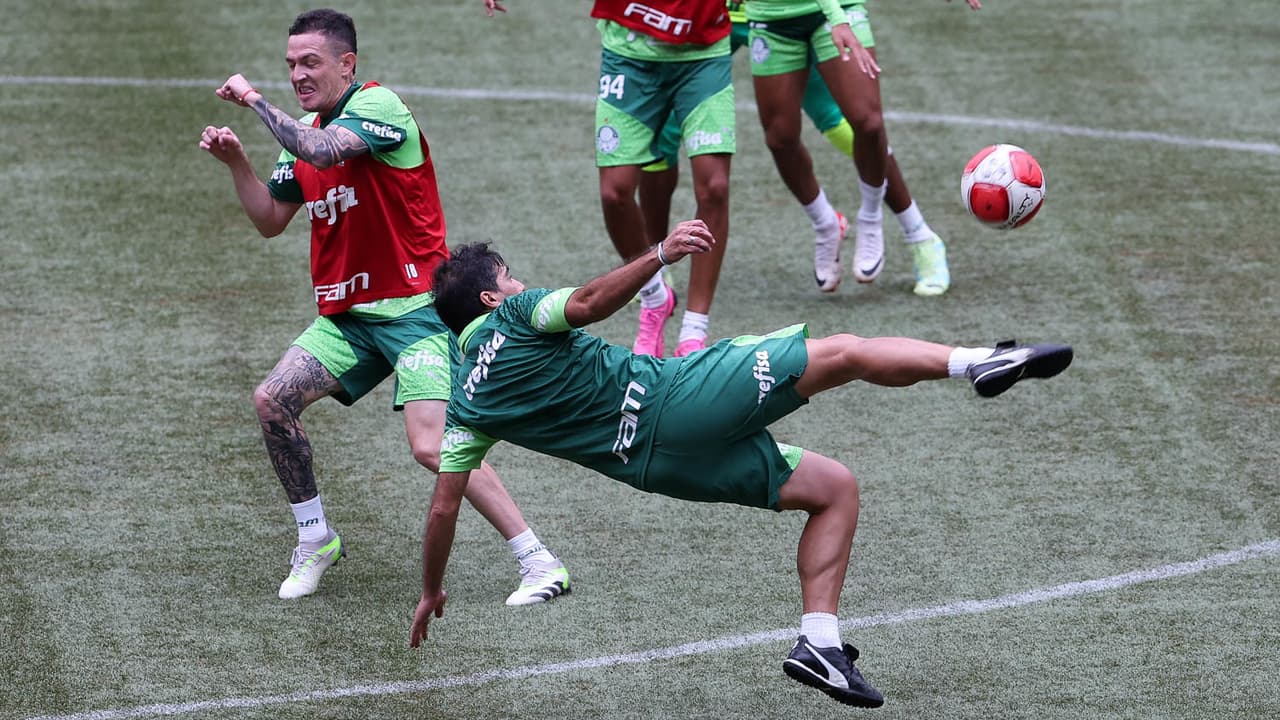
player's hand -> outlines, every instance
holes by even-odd
[[[232,130],[227,127],[216,128],[212,126],[207,126],[202,133],[199,145],[201,149],[205,150],[219,160],[228,164],[244,156],[242,143]]]
[[[832,27],[831,33],[833,42],[839,53],[842,61],[856,61],[860,70],[865,74],[874,79],[880,73],[880,68],[871,54],[858,40],[854,34],[849,24],[842,23]]]
[[[506,8],[497,0],[483,0],[488,17],[494,17],[494,10],[505,13],[507,12]]]
[[[247,96],[259,92],[240,74],[235,74],[227,79],[221,87],[215,90],[215,94],[220,98],[248,108]]]
[[[982,6],[980,0],[967,0],[967,3],[971,9],[976,10],[980,10]],[[947,0],[948,4],[952,0]]]
[[[695,219],[680,222],[663,241],[660,247],[661,253],[667,264],[675,263],[685,256],[692,254],[710,252],[716,240],[710,231],[702,220]]]
[[[411,631],[410,648],[418,648],[422,640],[426,638],[431,617],[442,617],[445,603],[447,599],[447,594],[442,588],[437,595],[430,596],[424,592],[416,609]]]

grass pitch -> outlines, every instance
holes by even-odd
[[[500,603],[517,578],[502,541],[476,513],[464,513],[447,583],[451,598],[424,651],[407,649],[408,620],[418,591],[418,544],[432,479],[410,459],[387,385],[351,409],[321,402],[306,413],[327,510],[352,551],[312,598],[288,605],[274,598],[294,538],[287,506],[263,452],[248,393],[311,318],[304,223],[270,242],[258,238],[238,207],[225,168],[196,148],[203,125],[232,125],[265,175],[278,149],[255,117],[212,96],[222,78],[242,71],[279,106],[293,108],[283,61],[285,27],[303,4],[54,1],[6,8],[0,83],[0,269],[4,375],[10,386],[0,424],[0,717],[110,718],[828,717],[849,712],[779,672],[800,612],[792,555],[803,517],[647,497],[570,465],[507,447],[493,459],[534,528],[570,566],[575,594],[547,606],[511,610]],[[864,508],[841,611],[867,676],[887,694],[882,718],[1268,718],[1278,716],[1280,482],[1274,469],[1280,426],[1280,256],[1274,223],[1280,174],[1280,78],[1274,71],[1280,19],[1269,0],[1212,4],[1157,0],[1111,3],[1028,0],[969,11],[960,3],[872,3],[891,141],[921,209],[949,244],[954,288],[937,300],[913,297],[910,259],[890,218],[888,266],[877,282],[821,297],[812,286],[808,224],[777,178],[754,116],[745,58],[737,58],[739,153],[734,157],[730,246],[710,329],[717,338],[808,321],[814,333],[902,334],[973,345],[1005,337],[1073,343],[1078,360],[1063,376],[985,403],[957,382],[899,390],[852,386],[826,394],[776,427],[779,438],[844,460],[862,480]],[[453,243],[491,238],[526,281],[553,287],[578,283],[616,264],[601,221],[590,137],[599,48],[585,2],[513,1],[507,16],[488,21],[478,3],[355,2],[363,76],[403,92],[431,141]],[[1048,204],[1031,225],[1010,234],[986,231],[964,215],[957,196],[961,165],[976,149],[1010,141],[1032,150],[1048,175]],[[1187,562],[1261,546],[1235,563],[979,612],[946,615],[935,609]],[[813,132],[806,136],[828,193],[842,209],[855,203],[854,172]],[[626,311],[595,330],[628,343],[634,320]],[[687,175],[675,202],[679,216],[693,212]]]

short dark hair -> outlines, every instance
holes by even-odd
[[[326,8],[307,11],[297,16],[287,32],[289,36],[310,33],[320,33],[339,45],[340,52],[357,52],[357,40],[354,22],[350,16],[335,10]]]
[[[454,334],[459,335],[473,319],[490,311],[489,307],[483,304],[480,298],[482,291],[498,291],[497,277],[499,272],[506,264],[501,255],[490,249],[490,242],[481,242],[463,245],[453,250],[450,258],[435,269],[433,276],[434,305],[441,318]]]

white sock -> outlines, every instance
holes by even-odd
[[[538,539],[530,527],[523,532],[506,541],[508,546],[519,563],[523,566],[534,563],[547,564],[554,562],[556,558]]]
[[[683,342],[691,339],[705,339],[707,335],[707,331],[709,323],[709,315],[690,311],[686,311],[683,315],[682,324],[679,338],[679,342]]]
[[[299,544],[320,544],[328,537],[329,531],[324,514],[320,496],[315,497],[301,503],[291,504],[291,508],[295,517],[298,531]]]
[[[862,202],[857,217],[862,220],[870,222],[879,221],[882,217],[881,206],[884,200],[887,184],[883,182],[877,187],[868,184],[859,179],[858,184]]]
[[[835,647],[840,647],[842,643],[840,638],[838,620],[836,614],[816,612],[802,614],[800,632],[807,638],[810,644],[820,648]]]
[[[925,220],[914,199],[909,207],[900,213],[895,213],[904,234],[905,242],[910,243],[917,243],[931,238],[934,234],[931,228]]]
[[[660,269],[642,288],[640,292],[640,298],[641,306],[645,308],[658,308],[663,306],[667,302],[668,296],[668,290],[663,278],[663,274]]]
[[[994,352],[994,348],[973,348],[957,347],[952,350],[948,360],[948,373],[951,378],[965,378],[969,368],[975,363],[987,359]]]
[[[820,188],[819,194],[811,203],[802,206],[810,220],[815,232],[825,240],[828,235],[834,237],[838,231],[839,223],[834,207],[829,202],[824,189]]]

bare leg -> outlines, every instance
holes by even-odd
[[[799,509],[809,513],[809,518],[801,534],[797,551],[797,564],[805,613],[820,612],[837,614],[840,594],[849,563],[852,541],[856,528],[859,510],[859,494],[857,481],[849,470],[835,460],[806,451],[794,473],[780,489],[778,506],[782,509]]]
[[[849,334],[839,334],[824,338],[806,340],[810,363],[795,385],[798,394],[807,398],[825,390],[840,386],[856,380],[861,380],[879,385],[897,387],[910,385],[925,380],[948,378],[948,360],[953,347],[921,340],[897,337],[863,338]]]
[[[636,200],[636,194],[642,171],[638,165],[599,168],[601,202],[606,229],[615,248],[623,260],[628,261],[644,253],[650,247],[644,227],[644,217]]]
[[[812,159],[801,140],[801,107],[807,76],[806,70],[778,75],[753,77],[759,115],[767,144],[783,182],[802,205],[807,205],[817,198],[820,187],[814,173]]]
[[[729,183],[731,154],[707,154],[694,156],[691,161],[695,195],[697,203],[696,217],[704,221],[717,242],[713,246],[711,252],[694,255],[691,260],[687,307],[689,311],[706,314],[710,311],[728,242],[729,226]]]
[[[269,458],[291,504],[302,503],[317,496],[318,490],[312,467],[313,451],[299,418],[304,409],[317,400],[340,390],[342,385],[311,354],[297,346],[290,346],[268,376],[254,391],[253,398]]]
[[[642,171],[639,187],[639,206],[643,216],[648,245],[658,244],[666,237],[669,225],[672,198],[679,182],[679,167],[674,165],[660,171]]]
[[[906,210],[912,203],[912,197],[894,154],[888,154],[886,162],[886,189],[885,202],[894,213],[900,213]]]
[[[878,81],[862,73],[851,63],[844,62],[837,58],[820,63],[818,69],[845,117],[854,130],[854,162],[860,178],[869,185],[880,186],[885,178],[888,142],[883,120],[880,93]]]

